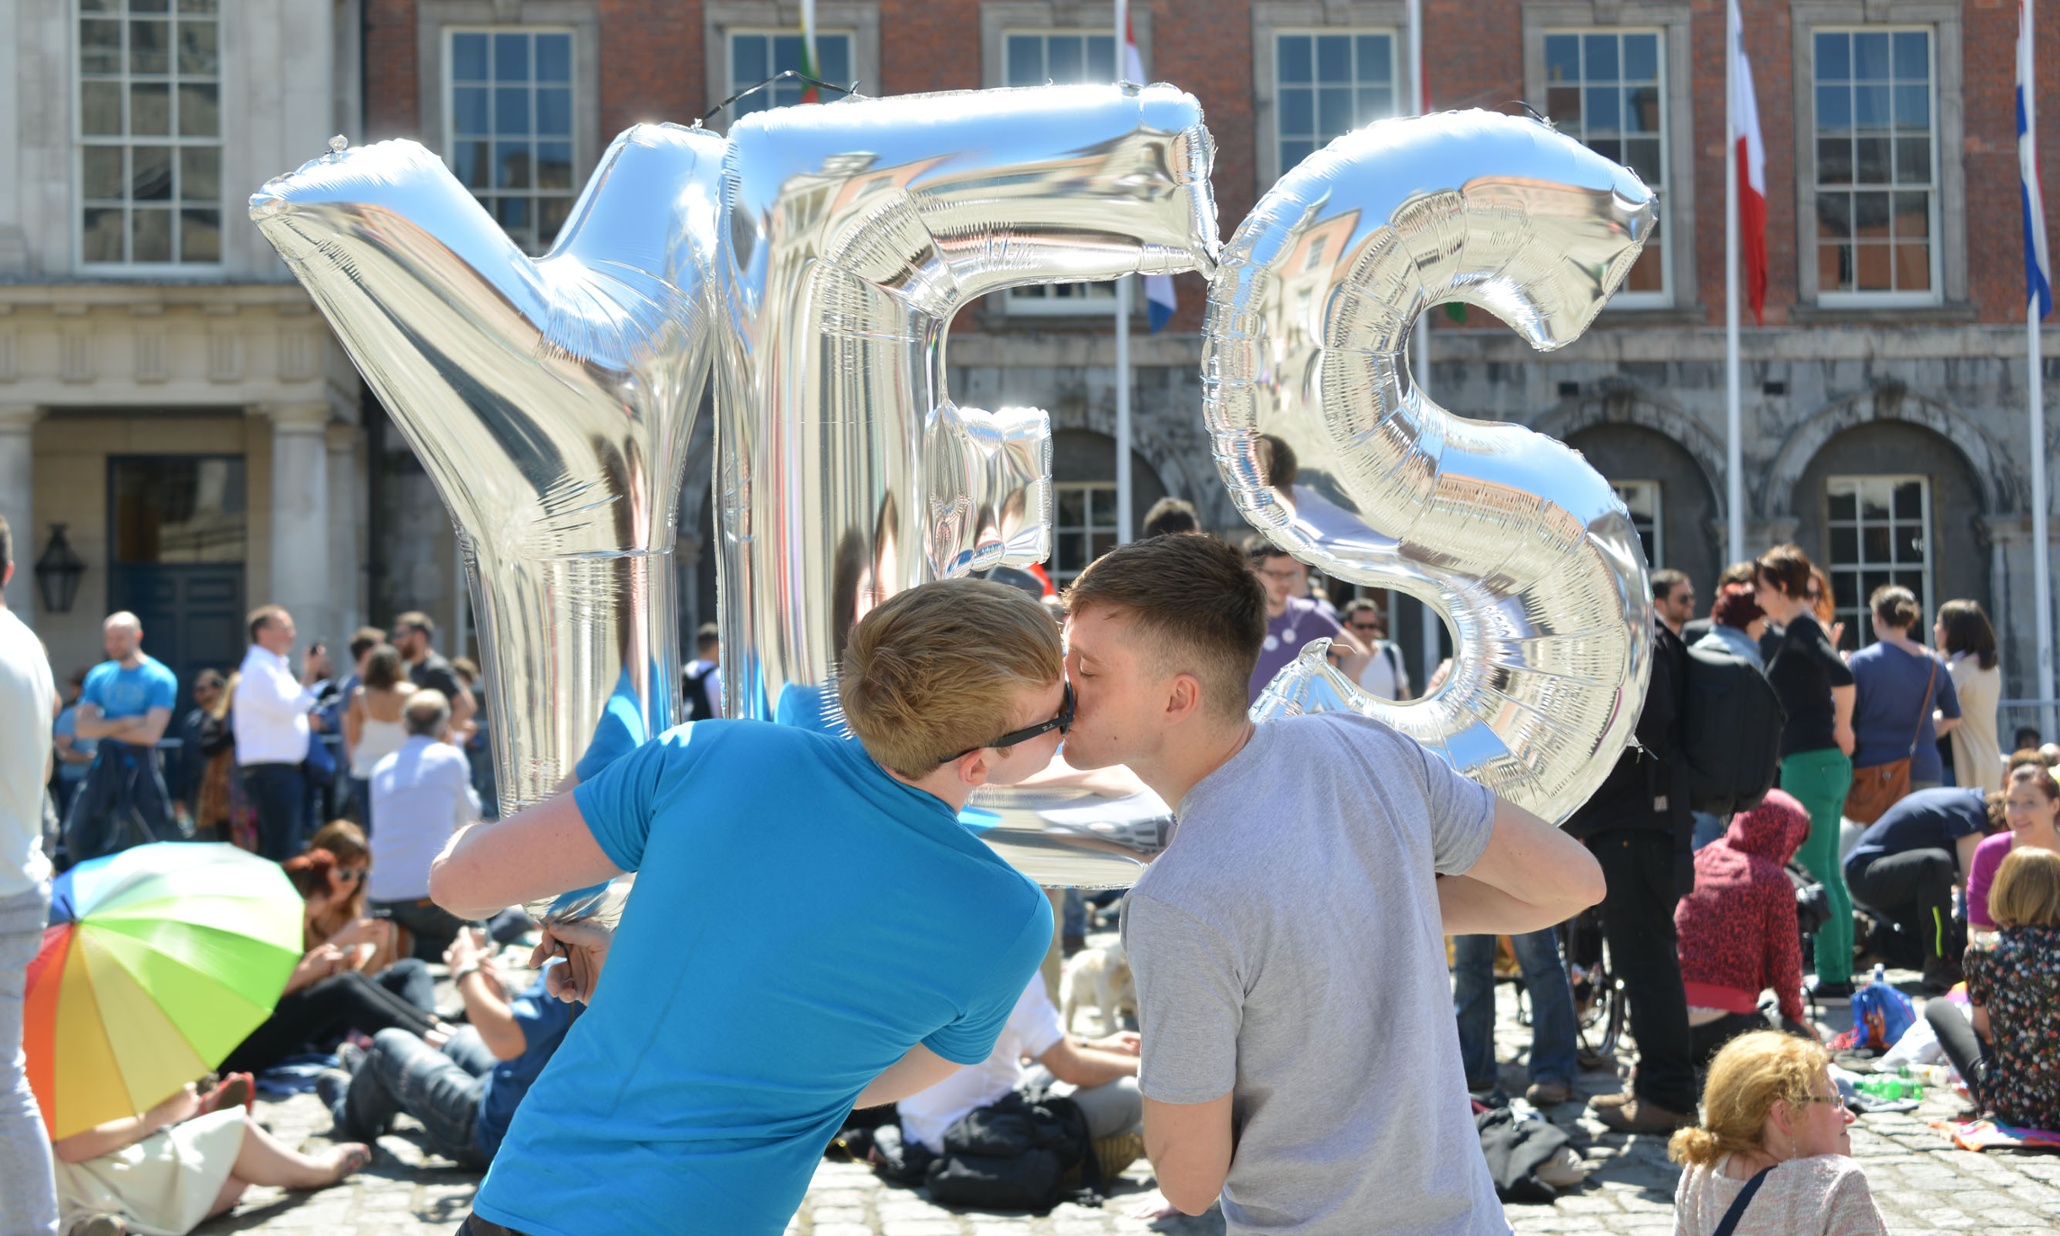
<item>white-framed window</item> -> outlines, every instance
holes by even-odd
[[[218,0],[78,0],[77,146],[79,195],[79,260],[84,266],[188,267],[218,265],[222,258],[221,116]]]
[[[1613,490],[1629,511],[1633,525],[1639,535],[1649,568],[1656,570],[1664,566],[1664,526],[1661,482],[1654,480],[1611,481]]]
[[[1050,574],[1056,585],[1075,578],[1093,561],[1116,546],[1118,512],[1116,483],[1112,482],[1055,482],[1054,549]]]
[[[739,29],[727,32],[728,98],[783,71],[803,71],[803,38],[793,31]],[[815,51],[820,62],[812,75],[822,81],[844,86],[853,80],[852,63],[852,32],[817,30]],[[727,109],[731,120],[750,113],[799,104],[809,86],[789,78],[737,102]],[[838,96],[831,94],[819,99],[825,102]]]
[[[1932,593],[1931,495],[1928,477],[1913,475],[1872,476],[1833,476],[1826,479],[1827,572],[1831,575],[1838,620],[1845,623],[1845,646],[1862,647],[1874,642],[1868,600],[1875,588],[1894,583],[1911,589],[1928,613],[1935,612]]]
[[[1011,87],[1108,82],[1116,80],[1114,34],[1077,30],[1009,30],[1003,37],[1004,85]],[[1006,296],[1008,314],[1047,315],[1114,314],[1116,303],[1115,282],[1099,282],[1038,285],[1010,288]]]
[[[1553,124],[1600,154],[1631,168],[1652,188],[1660,205],[1659,220],[1613,301],[1620,306],[1672,304],[1665,222],[1669,165],[1665,31],[1654,29],[1586,29],[1577,31],[1548,30],[1544,35],[1545,109]]]
[[[1940,187],[1934,38],[1931,27],[1818,28],[1812,31],[1816,228],[1814,257],[1819,296],[1825,303],[1936,301],[1940,284]]]
[[[478,29],[455,27],[446,30],[446,152],[454,173],[521,247],[534,255],[548,250],[568,216],[577,193],[574,162],[574,34],[566,29],[497,27]]]
[[[1332,140],[1369,123],[1398,115],[1397,39],[1391,31],[1285,30],[1275,34],[1275,112],[1280,171],[1283,175]]]

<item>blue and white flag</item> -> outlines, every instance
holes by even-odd
[[[1171,320],[1177,309],[1177,298],[1171,275],[1151,274],[1142,278],[1150,331],[1157,333]],[[1124,79],[1140,85],[1147,84],[1138,47],[1125,14]]]
[[[2038,318],[2043,318],[2052,312],[2052,269],[2045,226],[2045,216],[2036,159],[2036,77],[2033,50],[2033,0],[2020,0],[2020,34],[2017,44],[2016,107],[2017,133],[2027,281],[2027,305],[2036,297]]]

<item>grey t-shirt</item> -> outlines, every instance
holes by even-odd
[[[1229,1233],[1503,1233],[1510,1230],[1481,1153],[1460,1062],[1434,876],[1470,870],[1492,833],[1494,796],[1406,737],[1368,718],[1332,713],[1264,722],[1244,749],[1194,788],[1177,808],[1178,830],[1128,898],[1122,931],[1137,986],[1143,1047],[1140,1084],[1148,1098],[1175,1104],[1207,1102],[1232,1092],[1235,1149],[1222,1200]]]

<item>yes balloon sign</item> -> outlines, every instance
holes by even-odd
[[[1410,385],[1402,352],[1417,315],[1449,299],[1484,305],[1542,349],[1576,339],[1627,272],[1653,222],[1652,194],[1632,174],[1534,121],[1474,112],[1379,123],[1336,142],[1273,187],[1219,257],[1208,132],[1196,99],[1172,87],[1112,84],[863,99],[750,114],[725,138],[698,128],[640,124],[608,148],[549,255],[525,257],[431,151],[406,140],[333,151],[255,193],[250,214],[309,292],[428,470],[456,523],[476,602],[504,810],[546,798],[592,744],[640,740],[681,716],[673,556],[683,458],[704,383],[714,380],[721,627],[729,714],[819,725],[831,720],[837,657],[850,627],[882,598],[929,580],[1044,560],[1050,550],[1050,423],[1042,410],[960,408],[947,390],[946,329],[968,300],[1015,286],[1197,270],[1213,276],[1204,358],[1207,420],[1224,480],[1245,517],[1305,562],[1350,582],[1396,587],[1436,604],[1459,632],[1453,675],[1428,701],[1385,705],[1309,659],[1282,672],[1261,712],[1347,707],[1386,719],[1525,807],[1561,819],[1601,782],[1637,720],[1649,650],[1649,598],[1637,536],[1606,483],[1573,452],[1527,430],[1450,417]],[[1293,495],[1275,494],[1257,473],[1257,435],[1283,436],[1303,461]]]

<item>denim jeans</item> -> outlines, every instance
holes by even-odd
[[[256,813],[260,856],[281,863],[298,854],[310,831],[306,826],[308,803],[307,777],[301,764],[266,763],[243,766],[241,770],[246,793]]]
[[[0,1232],[55,1236],[58,1219],[51,1149],[36,1100],[28,1086],[22,1048],[27,970],[39,949],[47,919],[50,889],[46,884],[0,900]]]
[[[1578,1067],[1574,999],[1555,929],[1549,928],[1512,937],[1513,947],[1531,1000],[1533,1027],[1529,1074],[1532,1081],[1572,1084]],[[1472,935],[1455,938],[1454,1002],[1464,1068],[1470,1087],[1480,1081],[1491,1087],[1497,1072],[1493,1036],[1495,989],[1493,967],[1495,936]]]
[[[469,1168],[485,1168],[489,1160],[477,1143],[476,1126],[480,1102],[496,1059],[469,1025],[457,1031],[440,1052],[415,1035],[399,1029],[382,1030],[374,1037],[374,1046],[359,1065],[350,1085],[331,1112],[340,1136],[369,1142],[385,1132],[395,1114],[404,1112],[422,1123],[431,1150]]]

